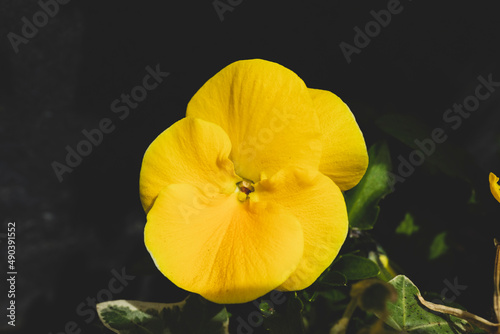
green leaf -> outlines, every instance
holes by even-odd
[[[359,280],[374,277],[379,274],[379,268],[376,263],[366,258],[360,256],[349,254],[345,254],[347,255],[343,255],[332,265],[331,270],[339,272],[345,276],[349,280]]]
[[[100,318],[104,325],[113,332],[120,334],[154,334],[158,333],[169,334],[195,333],[228,334],[228,316],[225,308],[221,305],[211,303],[198,296],[189,296],[187,299],[179,303],[168,304],[121,300],[105,302],[97,304],[97,311]]]
[[[420,228],[419,226],[415,225],[413,216],[410,213],[406,213],[404,218],[396,229],[396,233],[399,234],[403,234],[409,236],[418,231]]]
[[[467,322],[453,316],[444,315],[440,316],[430,312],[419,303],[417,296],[420,293],[417,287],[404,275],[398,275],[388,283],[394,286],[398,294],[397,301],[393,303],[389,302],[387,305],[389,312],[389,316],[386,321],[387,324],[398,331],[403,331],[415,334],[444,334],[465,333],[466,329],[465,326]]]
[[[348,295],[344,292],[338,289],[331,289],[330,291],[322,292],[319,293],[320,297],[321,296],[331,303],[334,304],[347,299]]]
[[[347,284],[347,277],[342,273],[338,271],[333,270],[329,270],[318,279],[317,283],[328,287],[329,288],[333,286],[346,286]]]
[[[448,250],[448,246],[446,243],[446,236],[447,232],[445,231],[435,236],[431,244],[429,252],[429,258],[430,260],[435,259],[444,254]]]
[[[391,177],[389,173],[391,166],[391,162],[388,148],[386,143],[378,143],[371,146],[368,152],[369,156],[369,165],[364,176],[357,186],[345,193],[345,198],[348,214],[350,227],[363,230],[372,229],[377,219],[380,209],[378,205],[379,201],[391,192]]]

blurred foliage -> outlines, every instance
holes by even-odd
[[[406,213],[404,218],[401,222],[396,229],[396,233],[405,235],[410,236],[414,233],[419,232],[417,231],[421,228],[414,223],[414,218],[410,213]]]
[[[429,255],[429,259],[432,260],[437,258],[444,254],[448,249],[449,248],[447,244],[446,243],[446,238],[447,232],[442,232],[438,234],[437,234],[433,240],[430,246]]]
[[[469,164],[467,160],[467,155],[464,149],[449,142],[443,145],[448,139],[449,135],[441,128],[433,128],[422,121],[410,115],[394,114],[388,114],[380,117],[376,123],[383,131],[392,136],[410,148],[421,151],[425,154],[425,159],[438,168],[444,174],[461,178],[468,181],[467,168]],[[433,131],[441,129],[444,134],[440,136],[433,136]],[[444,140],[435,141],[435,137]]]

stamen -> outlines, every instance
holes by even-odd
[[[254,191],[254,188],[251,181],[244,180],[240,182],[237,185],[239,189],[238,199],[241,201],[245,201],[248,197],[249,194]]]
[[[254,187],[253,187],[251,182],[244,180],[240,183],[240,190],[247,195],[252,192],[254,191]]]

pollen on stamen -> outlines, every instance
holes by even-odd
[[[252,192],[254,191],[254,189],[251,183],[245,180],[243,180],[240,185],[240,190],[247,195]]]
[[[251,182],[246,180],[243,180],[237,184],[239,190],[238,195],[238,199],[243,202],[244,201],[247,199],[249,194],[254,191],[254,187],[253,187]]]

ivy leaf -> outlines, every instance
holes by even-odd
[[[198,296],[190,296],[181,302],[169,304],[121,300],[104,302],[97,304],[97,310],[99,317],[105,326],[112,331],[119,334],[152,334],[159,333],[170,334],[193,333],[228,334],[228,315],[225,308],[221,305],[211,303]]]
[[[357,186],[345,193],[345,198],[348,214],[350,227],[363,230],[372,229],[377,219],[380,209],[378,205],[379,201],[391,192],[391,177],[390,172],[391,166],[391,162],[388,148],[386,143],[376,143],[370,147],[368,152],[369,156],[369,164],[366,172],[364,176]]]
[[[429,252],[429,258],[430,260],[435,259],[442,255],[448,250],[448,246],[446,243],[446,236],[447,232],[445,231],[440,233],[435,236],[431,244]]]
[[[349,280],[359,280],[374,277],[378,275],[380,271],[378,265],[372,261],[366,258],[360,256],[349,254],[342,255],[332,266],[331,269],[333,273],[338,272],[345,276]]]
[[[403,234],[409,236],[410,236],[421,228],[419,226],[415,225],[413,216],[409,213],[406,213],[404,218],[397,227],[395,232],[398,234]]]
[[[417,297],[420,293],[417,287],[404,275],[399,275],[387,283],[394,286],[398,294],[397,301],[393,303],[389,302],[387,306],[389,313],[386,323],[393,328],[399,331],[403,331],[414,334],[448,334],[465,333],[467,322],[453,316],[449,316],[445,315],[441,316],[432,313],[420,304]]]

